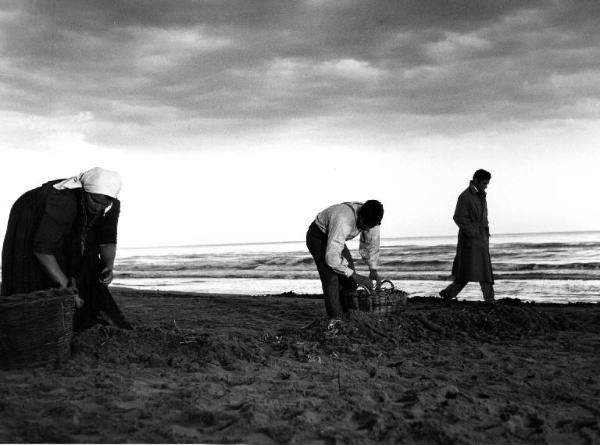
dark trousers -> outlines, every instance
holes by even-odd
[[[461,292],[463,288],[467,285],[468,281],[455,281],[448,286],[447,286],[445,290],[449,298],[454,298]],[[481,289],[483,294],[484,300],[489,303],[494,301],[495,297],[493,285],[492,283],[480,282]]]
[[[327,234],[323,233],[318,227],[314,221],[309,227],[306,237],[306,243],[309,251],[315,261],[321,282],[322,286],[327,314],[331,318],[339,316],[350,309],[354,309],[352,301],[352,295],[356,291],[357,286],[353,279],[337,273],[330,267],[326,263],[325,258],[327,242]],[[348,262],[350,268],[354,269],[354,262],[346,245],[341,254]]]

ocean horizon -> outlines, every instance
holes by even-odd
[[[276,242],[224,243],[190,245],[119,248],[115,269],[115,285],[151,290],[180,291],[228,294],[260,295],[293,292],[300,294],[322,293],[315,265],[303,241],[281,241]],[[496,279],[496,298],[518,298],[525,301],[552,302],[564,303],[577,301],[600,302],[600,231],[582,231],[578,232],[561,232],[493,234],[490,240],[490,251]],[[429,236],[382,238],[379,272],[383,279],[389,279],[398,287],[414,295],[435,295],[451,281],[450,274],[456,246],[456,235]],[[482,299],[478,283],[470,283],[458,297],[470,300]],[[366,273],[367,268],[358,255],[358,239],[347,242],[359,270]]]
[[[241,242],[205,243],[183,244],[172,244],[158,245],[136,246],[120,246],[120,249],[132,250],[141,249],[155,249],[178,248],[211,247],[243,246],[262,245],[291,244],[304,243],[304,240],[285,240],[281,241],[263,241]],[[546,235],[549,236],[579,234],[595,234],[600,236],[600,230],[587,230],[583,231],[561,231],[539,232],[526,232],[504,233],[493,234],[492,237],[542,236]],[[457,233],[446,235],[421,235],[397,237],[382,237],[381,241],[398,240],[416,240],[425,239],[429,240],[438,239],[457,238]]]

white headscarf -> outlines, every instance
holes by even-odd
[[[72,177],[53,185],[57,190],[82,188],[87,192],[92,193],[103,194],[116,199],[121,187],[121,179],[119,173],[114,171],[104,169],[99,167],[96,167],[81,173],[77,176]]]

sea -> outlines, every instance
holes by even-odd
[[[290,242],[162,247],[120,248],[115,266],[115,277],[113,285],[149,290],[178,291],[219,294],[267,295],[289,292],[300,294],[320,294],[322,290],[314,262],[302,240]],[[490,241],[490,251],[495,277],[496,298],[518,298],[525,301],[567,303],[572,302],[600,302],[600,231],[587,232],[536,233],[493,235]],[[390,280],[397,289],[401,289],[413,296],[434,296],[451,281],[451,272],[456,246],[456,236],[387,238],[381,240],[379,273],[382,279]],[[469,283],[458,298],[468,300],[482,300],[479,283]],[[368,274],[368,268],[358,253],[358,239],[347,242],[359,271]]]

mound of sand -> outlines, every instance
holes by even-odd
[[[126,363],[152,367],[181,368],[190,371],[196,371],[208,364],[216,364],[226,368],[241,360],[262,363],[266,360],[258,339],[242,339],[237,336],[228,334],[214,335],[179,329],[175,324],[171,323],[157,327],[139,327],[132,331],[123,330],[110,326],[96,326],[76,336],[72,343],[73,354],[80,360],[91,362],[101,361],[109,363]]]
[[[354,311],[339,324],[328,330],[328,321],[324,316],[305,326],[294,328],[283,328],[257,336],[247,338],[226,333],[216,334],[200,333],[194,330],[179,328],[174,320],[155,327],[141,326],[132,331],[121,330],[111,326],[97,326],[78,335],[73,339],[72,350],[75,355],[87,360],[101,360],[111,363],[138,363],[144,365],[196,369],[207,363],[217,364],[226,367],[239,360],[256,363],[264,363],[273,355],[283,355],[285,350],[291,350],[298,356],[296,344],[310,342],[313,354],[338,352],[375,355],[409,342],[438,342],[442,340],[460,340],[496,341],[525,338],[565,330],[599,330],[596,323],[582,323],[570,319],[565,312],[551,312],[534,305],[501,302],[491,307],[481,304],[470,304],[459,307],[401,311],[385,316],[358,311]],[[359,353],[355,345],[361,346]]]
[[[275,297],[212,296],[124,291],[114,293],[120,306],[136,326],[133,332],[100,325],[73,337],[73,356],[67,364],[17,371],[0,371],[0,442],[76,442],[279,443],[348,444],[385,443],[465,444],[472,443],[600,443],[598,354],[600,350],[600,307],[596,305],[531,305],[508,299],[491,308],[479,303],[457,303],[447,308],[439,299],[411,299],[402,311],[388,318],[357,311],[338,324],[329,328],[321,300],[289,296]]]

